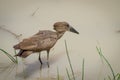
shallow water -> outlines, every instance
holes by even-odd
[[[33,54],[28,57],[25,59],[18,58],[19,62],[17,66],[11,62],[7,56],[5,56],[1,51],[0,54],[0,80],[57,80],[57,69],[58,67],[60,78],[61,80],[65,80],[69,78],[67,78],[66,68],[68,68],[71,76],[71,72],[66,53],[64,40],[66,40],[67,41],[68,49],[71,61],[75,74],[76,80],[80,80],[82,76],[82,63],[83,57],[85,60],[85,80],[103,80],[108,75],[112,76],[110,70],[106,64],[102,62],[97,52],[96,47],[100,45],[102,49],[104,55],[108,60],[112,66],[114,70],[115,73],[120,73],[120,65],[119,61],[120,51],[120,16],[120,1],[118,0],[88,0],[84,1],[80,0],[73,0],[69,1],[65,0],[53,0],[51,1],[47,0],[41,1],[43,0],[11,0],[13,1],[7,0],[0,0],[0,28],[2,25],[2,27],[11,31],[17,34],[17,35],[22,34],[22,35],[19,39],[20,41],[25,38],[29,37],[34,34],[38,32],[40,30],[52,30],[52,26],[55,22],[60,21],[66,21],[72,25],[80,34],[79,35],[68,32],[65,33],[65,34],[50,51],[50,68],[47,67],[46,52],[42,52],[42,59],[44,64],[43,65],[41,69],[40,68],[40,64],[38,60],[38,54]],[[12,35],[4,30],[0,29],[0,48],[2,48],[13,55],[14,55],[14,51],[12,47],[19,42],[15,37],[16,36]]]

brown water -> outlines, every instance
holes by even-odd
[[[54,22],[61,21],[66,21],[70,23],[75,29],[80,32],[80,36],[69,32],[66,32],[64,36],[61,38],[50,52],[50,68],[47,67],[46,52],[42,52],[42,59],[44,63],[42,67],[42,69],[40,69],[40,64],[38,60],[38,54],[33,54],[28,57],[29,58],[23,59],[19,58],[19,63],[18,65],[12,64],[8,58],[1,52],[0,57],[0,80],[57,80],[57,68],[59,69],[60,79],[62,80],[66,80],[67,78],[66,68],[70,69],[68,62],[67,56],[66,54],[64,40],[66,40],[67,41],[69,53],[71,60],[72,65],[75,73],[76,80],[80,80],[82,75],[82,63],[83,57],[85,60],[85,80],[103,80],[107,75],[111,75],[111,73],[107,65],[103,64],[102,63],[100,58],[96,50],[96,45],[100,45],[103,51],[104,56],[108,59],[116,73],[120,73],[120,65],[119,61],[120,51],[120,31],[119,33],[120,27],[120,1],[118,0],[84,0],[86,1],[78,0],[69,0],[71,1],[65,0],[21,0],[0,0],[0,24],[2,27],[7,29],[17,34],[22,34],[21,38],[20,36],[20,40],[21,40],[30,36],[36,33],[40,30],[48,29],[46,30],[52,30]],[[13,55],[14,55],[13,45],[17,44],[18,40],[12,35],[4,30],[0,29],[0,48],[2,48]]]

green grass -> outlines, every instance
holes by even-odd
[[[112,74],[112,79],[111,76],[108,75],[108,79],[111,80],[120,80],[120,73],[117,73],[115,76],[115,73],[111,65],[104,55],[103,54],[101,48],[101,47],[96,46],[97,51],[102,61],[103,60],[104,60],[106,64],[107,64],[110,69]],[[105,79],[105,78],[104,77],[104,79]]]
[[[120,80],[120,73],[115,74],[115,73],[111,65],[104,55],[103,54],[101,47],[96,46],[96,49],[101,59],[102,63],[105,62],[110,70],[112,75],[112,76],[107,75],[109,76],[108,77],[103,79],[106,80]],[[73,80],[75,80],[75,76],[74,73],[71,62],[68,50],[66,40],[65,42],[65,46],[68,60],[72,74]],[[82,67],[82,80],[84,80],[84,69],[85,71],[84,66],[84,62],[85,62],[83,58]],[[66,69],[68,80],[72,80],[70,74],[68,73],[70,73],[67,68]]]
[[[19,57],[15,56],[16,62],[18,63],[18,58]],[[15,55],[17,54],[15,48],[14,51]]]
[[[120,74],[119,72],[116,76],[116,80],[120,80]]]
[[[57,66],[57,80],[60,80],[59,70]]]
[[[67,68],[66,69],[67,75],[69,80],[71,80],[69,72]]]
[[[69,54],[66,41],[65,39],[65,45],[67,56],[70,67],[72,73],[73,79],[74,80],[75,80],[75,77],[74,73],[71,62],[69,55]],[[67,69],[66,71],[68,72]]]
[[[0,51],[2,51],[12,62],[17,64],[18,62],[17,56],[15,59],[10,53],[9,53],[3,49],[0,49]],[[16,50],[15,53],[16,55]]]
[[[111,72],[112,76],[109,76],[108,74],[108,76],[103,79],[105,80],[120,80],[120,73],[118,73],[116,74],[113,69],[111,65],[104,55],[103,54],[101,47],[97,46],[96,45],[96,49],[101,59],[101,61],[106,63]],[[67,57],[70,67],[70,72],[67,67],[66,69],[66,73],[67,73],[68,80],[76,80],[75,77],[74,71],[72,66],[70,58],[68,49],[66,40],[65,42],[65,46]],[[10,60],[11,62],[12,60],[12,62],[17,64],[18,62],[18,58],[16,57],[14,57],[9,53],[3,49],[0,49],[0,51],[6,55]],[[85,60],[83,58],[82,65],[82,72],[81,76],[82,74],[81,80],[84,80],[84,72],[85,68],[84,70],[85,65],[84,67]],[[58,66],[57,69],[57,80],[60,80],[60,76]],[[14,54],[16,54],[16,52],[14,49]],[[72,73],[72,77],[71,78],[70,73]]]

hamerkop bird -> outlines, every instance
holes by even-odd
[[[40,31],[31,37],[26,39],[23,39],[23,41],[14,46],[14,49],[18,49],[20,50],[18,54],[14,56],[17,56],[25,58],[31,54],[37,52],[40,52],[46,50],[47,52],[47,62],[49,66],[49,53],[50,49],[54,46],[58,39],[59,40],[61,38],[66,31],[75,32],[73,33],[79,34],[79,32],[78,32],[66,22],[57,22],[52,26],[54,26],[54,30],[57,32],[55,32],[48,30],[44,30]],[[41,54],[39,53],[39,60],[42,66],[42,61],[40,56]]]

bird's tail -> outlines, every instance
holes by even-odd
[[[19,57],[25,58],[31,54],[32,54],[32,51],[20,50],[18,54],[14,55],[16,56],[20,56]]]

